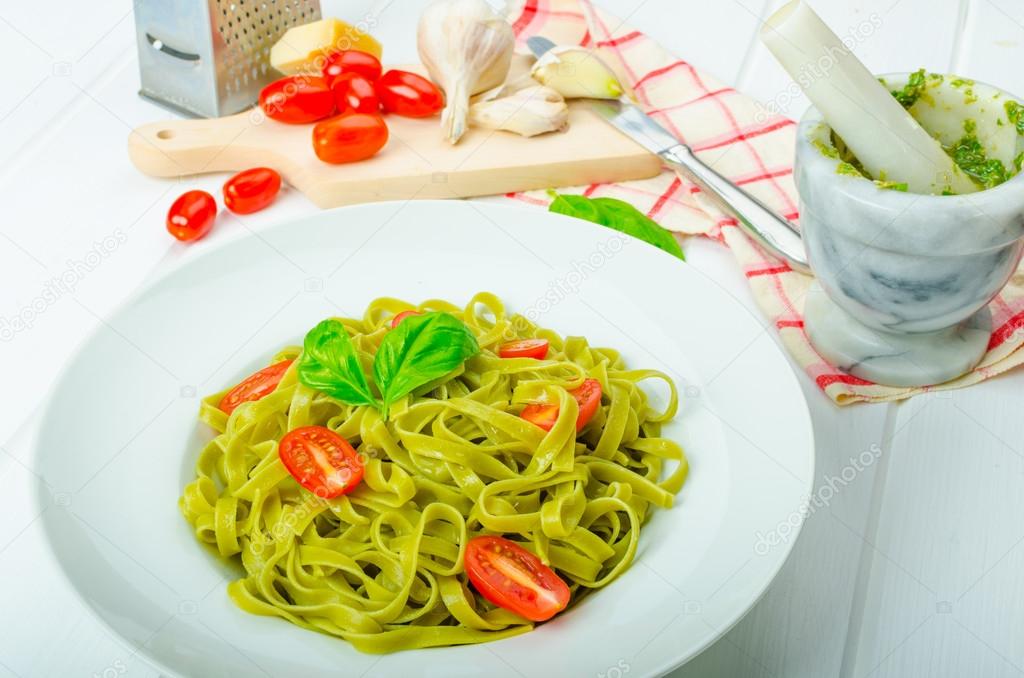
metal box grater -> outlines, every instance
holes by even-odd
[[[239,112],[254,104],[262,87],[280,75],[271,68],[269,61],[271,47],[290,27],[321,19],[320,0],[135,0],[135,14],[141,81],[140,94],[185,113],[202,117],[217,117]]]

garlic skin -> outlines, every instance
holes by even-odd
[[[567,126],[569,110],[564,98],[556,91],[548,87],[536,84],[500,98],[479,101],[470,106],[468,121],[472,126],[509,131],[528,137],[563,129]]]
[[[471,105],[481,101],[489,101],[510,96],[524,89],[537,86],[541,83],[531,77],[527,72],[517,77],[509,79],[499,86],[483,92],[471,98]]]
[[[558,91],[567,99],[577,98],[618,99],[624,95],[624,88],[608,65],[594,52],[584,48],[569,46],[553,47],[536,61],[531,69],[531,76],[538,81]]]
[[[434,0],[424,11],[419,20],[417,31],[417,47],[420,58],[432,78],[446,93],[446,105],[441,118],[442,130],[446,139],[454,145],[466,131],[471,96],[501,86],[508,74],[514,47],[514,35],[510,24],[492,10],[485,0]]]

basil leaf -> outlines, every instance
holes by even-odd
[[[549,206],[549,211],[586,220],[603,225],[607,225],[602,214],[592,200],[585,196],[568,194],[560,194],[554,193],[552,201]]]
[[[366,405],[380,407],[367,381],[354,347],[344,325],[339,320],[329,319],[321,322],[308,332],[304,340],[304,346],[297,368],[297,377],[302,384],[325,393],[349,405]]]
[[[474,336],[461,320],[450,314],[441,312],[434,312],[421,315],[408,316],[384,337],[375,356],[373,368],[375,380],[381,393],[383,403],[382,414],[386,419],[389,406],[412,391],[455,370],[467,359],[480,351],[479,346]]]
[[[626,234],[652,245],[680,259],[685,260],[681,247],[672,234],[627,202],[605,197],[592,199],[584,196],[555,193],[553,201],[549,204],[549,211],[590,221]]]

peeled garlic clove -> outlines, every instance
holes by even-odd
[[[509,70],[514,47],[514,35],[510,24],[492,10],[485,0],[434,0],[421,15],[417,30],[417,45],[420,58],[432,78],[446,93],[446,106],[442,114],[442,129],[446,138],[454,145],[465,132],[471,96],[500,86],[505,80]]]
[[[562,46],[553,48],[541,56],[531,69],[531,76],[540,82],[558,91],[566,98],[584,98],[617,99],[623,95],[624,89],[619,81],[608,65],[592,51],[584,48],[568,46]]]
[[[527,137],[563,129],[568,123],[568,107],[563,98],[558,92],[546,86],[535,85],[517,91],[508,96],[492,100],[480,101],[470,107],[468,120],[471,125],[484,128],[511,131]]]

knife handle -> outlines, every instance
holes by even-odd
[[[804,273],[811,273],[802,240],[798,232],[792,224],[700,160],[687,145],[680,144],[660,153],[661,157],[676,170],[680,171],[719,203],[725,210],[736,218],[741,228],[769,253],[787,262],[792,269]]]

